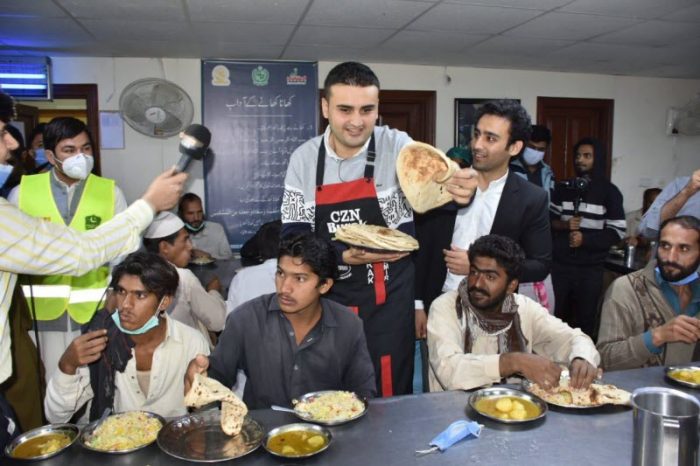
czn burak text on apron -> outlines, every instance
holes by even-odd
[[[369,352],[374,366],[378,393],[383,397],[412,393],[413,355],[415,337],[414,318],[414,270],[410,255],[396,262],[355,265],[339,265],[339,277],[326,297],[349,307],[363,320]],[[325,163],[325,144],[322,140],[319,148],[316,178],[316,189],[315,232],[321,237],[332,239],[335,229],[345,223],[360,223],[383,226],[387,226],[380,208],[374,182],[375,142],[373,134],[370,139],[364,177],[354,181],[323,185]],[[345,222],[338,222],[339,219],[350,219]]]

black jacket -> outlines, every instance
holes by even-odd
[[[543,280],[549,273],[552,257],[552,247],[548,209],[548,196],[544,190],[519,176],[511,170],[508,174],[490,233],[509,237],[518,243],[524,250],[526,258],[520,277],[520,282],[533,282]],[[460,206],[453,204],[415,217],[417,237],[421,247],[414,258],[416,266],[416,299],[422,299],[427,310],[434,299],[440,295],[447,271],[442,250],[450,248],[457,211]]]

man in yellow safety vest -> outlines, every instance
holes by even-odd
[[[8,200],[30,215],[68,226],[79,231],[87,231],[95,228],[126,208],[124,196],[113,180],[91,174],[93,166],[93,139],[87,127],[81,120],[70,117],[58,117],[49,122],[44,131],[44,143],[46,156],[52,167],[49,172],[23,177],[20,185],[10,193]],[[55,275],[36,277],[23,277],[23,291],[36,322],[39,333],[39,347],[46,370],[47,381],[56,369],[59,357],[74,338],[79,335],[80,325],[88,322],[93,315],[107,286],[110,270],[106,264],[80,276]]]

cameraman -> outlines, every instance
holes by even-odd
[[[553,256],[552,275],[555,298],[555,315],[574,327],[578,327],[592,338],[597,330],[597,313],[598,301],[602,291],[603,265],[609,249],[624,237],[626,226],[622,195],[617,187],[610,182],[605,175],[606,153],[601,141],[591,138],[583,138],[574,147],[575,179],[556,184],[551,198],[550,215],[553,232]]]

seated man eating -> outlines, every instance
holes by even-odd
[[[569,366],[572,388],[587,388],[596,376],[600,357],[591,339],[578,329],[572,329],[533,300],[516,293],[520,271],[525,256],[519,245],[509,238],[498,235],[487,235],[476,240],[469,249],[469,274],[459,284],[458,290],[447,292],[434,301],[430,309],[427,327],[430,365],[430,391],[462,389],[466,390],[499,382],[504,378],[517,375],[522,376],[546,388],[555,388],[559,382],[562,363]]]
[[[247,378],[242,399],[250,409],[269,408],[272,404],[289,405],[291,400],[309,392],[323,390],[343,390],[354,391],[360,396],[374,396],[376,390],[373,366],[369,354],[361,320],[346,307],[321,297],[333,286],[337,270],[334,247],[327,240],[316,238],[311,232],[284,240],[280,247],[275,281],[276,293],[267,294],[243,303],[227,317],[226,326],[210,358],[200,355],[189,364],[185,386],[188,391],[196,373],[205,373],[229,387],[233,386],[239,369],[243,370]]]
[[[700,359],[700,278],[697,273],[700,263],[700,220],[693,216],[682,216],[669,219],[661,223],[656,260],[650,261],[645,268],[618,278],[608,288],[601,312],[601,324],[597,346],[601,354],[603,366],[606,370],[619,370],[652,366],[686,364]]]
[[[83,334],[72,341],[59,360],[58,369],[49,381],[44,404],[47,418],[51,423],[66,422],[89,401],[89,417],[91,421],[100,417],[107,407],[116,412],[135,410],[146,410],[168,417],[186,414],[183,395],[185,371],[188,363],[196,354],[209,352],[208,344],[198,331],[167,316],[164,312],[173,298],[178,286],[178,273],[166,260],[155,254],[138,252],[130,255],[114,269],[110,287],[116,295],[117,310],[111,314],[104,309],[96,313],[83,330]]]

